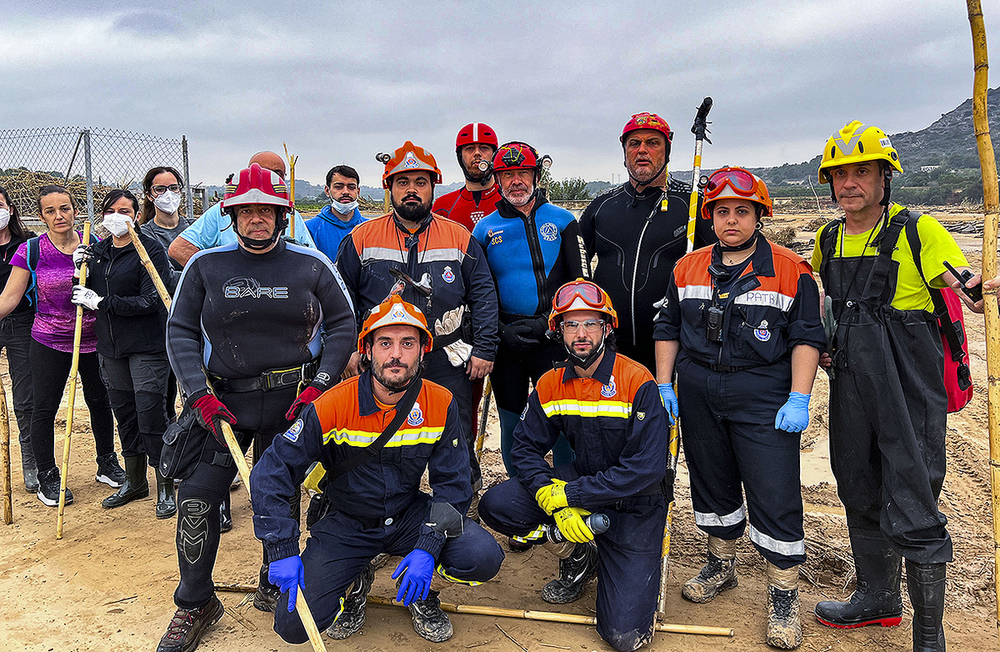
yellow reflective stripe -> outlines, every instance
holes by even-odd
[[[557,415],[570,415],[586,417],[596,417],[601,416],[628,419],[631,413],[631,404],[625,402],[604,400],[600,401],[557,400],[543,403],[542,408],[548,418]]]
[[[423,444],[436,444],[443,434],[444,426],[433,428],[423,428],[398,431],[386,444],[386,448]],[[351,446],[364,447],[370,445],[382,434],[378,432],[361,431],[346,429],[332,429],[323,435],[323,444],[325,445],[331,441],[336,444],[345,444]]]
[[[546,538],[546,526],[540,524],[536,529],[521,537],[517,536],[511,537],[513,539],[521,543],[527,543],[542,540]]]
[[[436,565],[436,570],[439,575],[445,579],[453,583],[464,584],[470,586],[479,586],[481,582],[462,580],[448,574],[440,563]]]

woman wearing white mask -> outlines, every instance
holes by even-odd
[[[110,192],[102,203],[103,225],[113,236],[87,248],[88,273],[87,286],[75,285],[71,301],[97,316],[94,326],[101,372],[118,425],[127,478],[119,490],[101,503],[105,508],[114,508],[149,495],[146,462],[156,470],[157,490],[156,516],[164,519],[176,513],[172,482],[159,474],[158,466],[163,434],[167,426],[166,395],[169,370],[165,346],[166,311],[151,278],[143,266],[128,231],[128,226],[133,223],[139,206],[136,198],[130,191],[117,189]],[[140,233],[139,238],[160,276],[165,279],[169,274],[169,265],[164,248],[154,239]]]
[[[180,174],[175,168],[168,166],[156,166],[147,172],[143,181],[144,200],[141,213],[137,221],[142,232],[146,235],[157,240],[166,252],[174,239],[187,228],[189,222],[180,216],[179,211],[182,202],[183,180]],[[165,279],[168,290],[173,294],[183,266],[172,259],[168,259],[171,267],[169,282]]]
[[[6,349],[9,369],[12,381],[13,407],[18,427],[25,489],[30,493],[38,492],[37,470],[30,440],[30,429],[33,401],[31,378],[28,353],[35,311],[34,306],[27,296],[23,296],[12,313],[0,321],[0,349]],[[21,222],[17,206],[12,202],[6,189],[0,187],[0,267],[0,285],[5,285],[12,268],[10,261],[20,245],[32,235]]]

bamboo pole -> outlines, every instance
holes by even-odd
[[[159,295],[166,308],[169,310],[171,306],[171,298],[158,272],[152,262],[146,250],[133,226],[130,222],[127,226],[129,235],[142,263],[154,284]]]
[[[74,414],[79,365],[79,359],[82,336],[83,314],[83,305],[77,305],[71,368],[69,382],[69,392],[67,400],[66,430],[61,471],[61,478],[57,520],[57,528],[56,539],[62,539],[67,481],[71,442],[71,436]],[[84,224],[82,244],[89,244],[91,224],[89,217]],[[80,267],[79,284],[86,285],[87,263],[85,258]]]
[[[597,621],[595,617],[572,614],[471,605],[460,605],[451,603],[441,602],[441,609],[446,612],[493,616],[551,622],[588,625],[595,626]],[[693,634],[711,636],[725,636],[734,637],[735,631],[731,628],[676,624],[656,623],[655,631],[685,634]],[[377,596],[369,596],[368,600],[373,603],[381,605],[403,607],[403,605],[389,598]]]
[[[975,67],[973,101],[973,120],[982,175],[984,196],[984,231],[982,249],[982,278],[991,279],[997,275],[997,233],[1000,214],[1000,192],[994,151],[990,135],[987,110],[988,76],[987,40],[980,0],[966,0],[972,35]],[[998,312],[996,289],[984,292],[988,383],[988,423],[990,439],[990,459],[995,556],[994,579],[997,602],[996,620],[998,632],[1000,636],[1000,383],[1000,316]]]
[[[671,499],[667,511],[661,555],[661,573],[659,587],[659,596],[657,612],[657,620],[665,619],[667,597],[666,586],[669,568],[669,556],[672,526],[672,518],[675,505],[675,501]],[[676,469],[679,452],[680,433],[679,428],[679,417],[675,417],[674,423],[670,428],[670,435],[668,447],[669,455],[669,466],[676,476]]]
[[[290,155],[287,148],[287,144],[283,143],[284,150],[289,163],[289,173],[290,177],[289,190],[289,196],[291,205],[290,214],[290,238],[295,241],[295,210],[294,206],[295,198],[295,167],[298,157],[297,155]]]
[[[4,524],[13,524],[12,499],[11,465],[10,454],[10,438],[9,415],[5,392],[2,381],[0,379],[0,465],[2,465],[3,499],[3,514]]]
[[[250,492],[250,472],[241,448],[229,423],[220,419],[219,423],[222,429],[225,441],[236,464],[242,482],[252,503],[252,496]],[[299,586],[295,607],[306,631],[314,652],[326,652],[326,649],[307,603],[301,586]]]

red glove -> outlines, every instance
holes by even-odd
[[[286,420],[291,421],[297,418],[300,411],[307,405],[312,402],[322,394],[321,390],[312,386],[308,386],[302,391],[291,405],[285,416]]]
[[[191,407],[199,411],[198,418],[201,425],[212,433],[219,442],[228,448],[220,426],[216,423],[218,419],[223,419],[231,425],[235,425],[237,421],[235,417],[213,393],[206,393],[191,402]]]

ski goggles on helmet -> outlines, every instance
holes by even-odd
[[[716,200],[728,198],[745,198],[764,206],[764,215],[770,215],[772,203],[766,185],[763,180],[743,168],[735,167],[723,167],[712,174],[705,185],[704,198],[702,209],[702,215],[707,219],[711,219],[710,203]]]
[[[576,298],[580,298],[585,304],[596,309],[604,309],[606,304],[602,290],[596,285],[588,281],[575,281],[563,285],[557,292],[553,302],[554,310],[561,311],[568,309]]]

